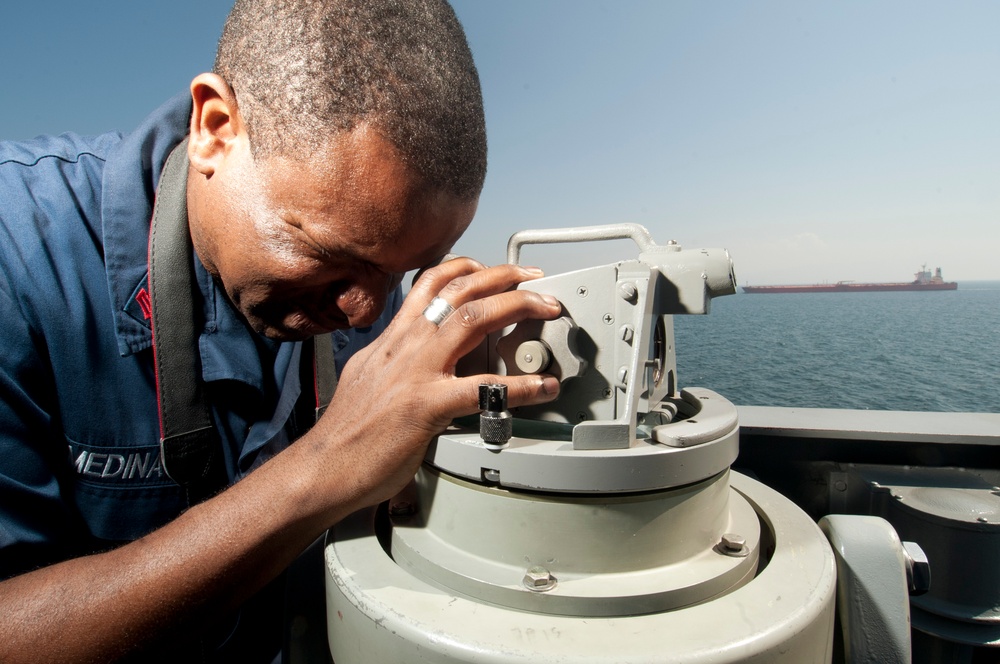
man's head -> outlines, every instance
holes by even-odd
[[[374,126],[399,150],[404,160],[434,186],[468,198],[479,195],[486,172],[485,124],[478,76],[462,28],[450,7],[442,0],[238,0],[225,25],[216,56],[215,71],[233,88],[256,155],[275,153],[306,156],[322,148],[330,132],[349,131],[364,121]]]
[[[431,0],[238,0],[224,28],[213,74],[203,74],[192,81],[193,111],[190,148],[189,207],[192,237],[199,256],[255,330],[277,338],[300,338],[333,328],[371,324],[403,271],[419,267],[449,249],[470,222],[485,175],[487,149],[479,80],[461,27],[448,4]]]

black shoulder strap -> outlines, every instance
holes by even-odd
[[[213,424],[200,368],[198,346],[200,316],[194,311],[198,295],[195,284],[193,252],[188,224],[186,190],[188,166],[186,138],[169,155],[160,177],[151,226],[149,246],[149,276],[154,356],[161,434],[161,463],[169,477],[186,489],[189,504],[200,502],[222,488],[227,482],[221,458],[221,442]],[[316,420],[324,413],[338,384],[331,334],[323,334],[313,339],[313,371]]]
[[[313,373],[315,384],[314,388],[316,397],[315,419],[318,420],[326,410],[336,389],[338,381],[334,356],[332,335],[328,333],[314,337],[312,341],[314,345],[313,352],[314,362]]]
[[[212,494],[224,485],[225,479],[220,457],[220,441],[212,421],[201,376],[196,323],[200,318],[195,311],[197,296],[192,258],[193,252],[188,225],[186,188],[188,167],[186,139],[172,151],[163,168],[156,195],[149,242],[149,276],[155,368],[161,431],[161,459],[165,472],[186,490],[191,504]]]

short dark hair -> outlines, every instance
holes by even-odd
[[[217,51],[215,70],[233,88],[255,156],[278,153],[288,156],[300,153],[307,155],[321,148],[333,132],[350,130],[367,121],[399,150],[403,159],[431,185],[471,199],[480,193],[486,173],[486,133],[479,77],[463,30],[452,8],[442,0],[237,0],[226,22]]]

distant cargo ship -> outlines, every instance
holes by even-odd
[[[743,293],[794,293],[898,291],[956,290],[958,286],[957,282],[945,282],[941,274],[941,267],[936,268],[933,277],[924,265],[922,270],[915,273],[915,279],[911,282],[867,283],[858,283],[850,281],[841,281],[834,284],[758,286],[742,286]]]

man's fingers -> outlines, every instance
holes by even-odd
[[[452,260],[430,269],[420,278],[407,297],[404,307],[405,314],[413,318],[419,317],[428,304],[436,297],[440,297],[457,310],[463,304],[509,290],[523,282],[544,276],[540,269],[506,264],[487,268],[475,261],[465,258]]]
[[[440,328],[435,338],[435,347],[445,351],[452,362],[469,353],[490,333],[526,319],[550,320],[559,316],[563,308],[555,297],[525,290],[515,290],[468,302],[458,307],[455,312],[440,324]]]
[[[479,412],[478,401],[479,385],[483,383],[501,383],[507,385],[508,406],[513,407],[538,404],[551,401],[558,397],[560,386],[558,379],[549,375],[503,376],[494,375],[480,375],[453,379],[447,382],[447,387],[438,394],[439,401],[436,405],[445,420],[472,414]]]
[[[537,268],[503,264],[452,279],[439,290],[438,296],[443,298],[457,308],[461,304],[510,290],[519,284],[543,276],[542,271]]]

